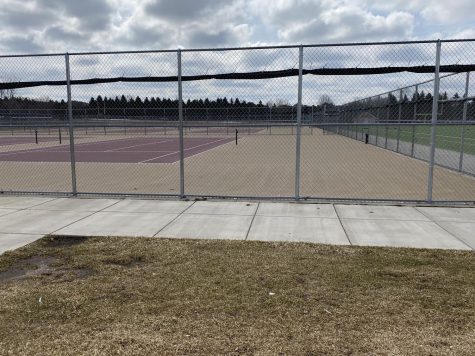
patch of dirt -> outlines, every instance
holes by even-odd
[[[46,247],[67,247],[80,244],[85,242],[88,238],[89,237],[81,236],[51,236],[47,238],[45,238],[46,243]]]
[[[72,269],[67,269],[60,266],[53,265],[59,260],[57,258],[50,256],[34,256],[27,259],[24,259],[17,262],[8,269],[6,271],[0,272],[0,283],[2,283],[14,280],[18,280],[35,277],[48,277],[53,279],[58,282],[71,281],[75,279],[85,278],[92,274],[93,270],[88,268]]]

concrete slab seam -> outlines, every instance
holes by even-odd
[[[60,199],[59,197],[57,198],[53,198],[44,202],[28,207],[24,208],[15,209],[11,209],[14,210],[14,211],[1,215],[2,217],[19,212],[20,211],[29,210],[33,208],[41,205],[44,204],[48,203],[52,201]],[[10,208],[6,208],[4,209],[8,209]]]
[[[53,197],[41,203],[36,204],[25,208],[11,208],[18,211],[19,211],[31,209],[31,208],[43,205],[44,204],[48,203],[55,200],[61,199],[63,197]],[[11,209],[7,207],[9,206],[5,206],[2,208],[7,209]],[[7,214],[6,214],[4,215],[9,215]]]
[[[251,220],[250,224],[245,236],[244,241],[246,241],[248,240],[248,236],[252,227],[255,218],[260,205],[260,202],[258,202],[253,216]]]
[[[346,230],[343,224],[339,214],[338,213],[337,205],[336,207],[335,204],[332,204],[333,207],[338,218],[338,220],[344,232],[347,239],[351,246],[353,246],[353,243],[350,238],[349,235]]]
[[[74,224],[87,218],[112,206],[120,202],[120,200],[117,201],[109,206],[103,208],[93,212],[92,213],[85,216],[68,224],[57,229],[47,234],[53,234],[58,231]]]
[[[348,220],[367,221],[375,221],[386,220],[397,221],[416,222],[429,222],[429,221],[414,219],[409,219],[391,218],[387,217],[381,218],[363,218],[349,217],[341,218],[341,219]]]
[[[0,231],[0,234],[18,235],[39,235],[44,236],[46,235],[39,233],[41,234],[33,233],[20,233],[4,232]]]
[[[255,214],[241,214],[223,213],[211,213],[189,212],[184,213],[187,215],[208,215],[225,216],[250,216]]]
[[[0,215],[3,217],[8,216],[8,215],[16,213],[23,210],[28,210],[25,208],[23,209],[13,209],[14,211],[4,214]]]
[[[53,200],[53,201],[58,200],[63,199],[63,201],[74,200],[77,202],[80,201],[86,201],[99,200],[103,201],[108,200],[116,200],[115,202],[111,203],[104,208],[100,208],[103,209],[108,208],[113,206],[124,199],[116,198],[118,199],[111,199],[105,198],[107,199],[99,198],[86,198],[64,197],[58,197]],[[47,201],[41,204],[27,208],[25,209],[28,210],[54,211],[74,211],[74,209],[55,207],[43,209],[41,209],[41,205],[51,203],[52,201]],[[92,208],[89,210],[84,210],[84,212],[96,212],[100,210],[94,210],[97,208]],[[81,209],[77,211],[81,212]],[[39,206],[39,208],[36,207]]]
[[[468,247],[471,250],[475,250],[473,247],[468,244],[463,240],[459,238],[451,232],[449,231],[438,223],[438,222],[432,219],[431,218],[431,217],[427,215],[422,211],[415,207],[415,209],[425,216],[432,222],[438,226],[440,228],[446,232],[464,245]]]
[[[175,221],[181,216],[197,202],[195,201],[178,214],[177,215],[175,218],[170,221],[160,229],[152,236],[155,237],[162,231],[171,224]]]
[[[280,215],[262,214],[257,214],[257,216],[263,217],[278,218],[282,218],[293,217],[305,219],[312,219],[319,218],[337,220],[338,218],[339,217],[335,217],[317,216],[307,216],[289,215]]]
[[[54,198],[53,198],[38,204],[31,206],[27,208],[19,209],[20,210],[24,210],[31,209],[31,208],[39,206],[50,202],[56,200],[61,199],[58,197]]]

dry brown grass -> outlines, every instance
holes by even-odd
[[[475,351],[475,256],[473,252],[379,248],[342,247],[308,244],[120,238],[71,239],[67,237],[46,237],[33,244],[0,257],[0,333],[0,354],[137,354],[308,354],[388,354],[474,355]]]

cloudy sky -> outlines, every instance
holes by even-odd
[[[3,54],[16,53],[143,49],[157,49],[230,46],[247,46],[269,44],[307,44],[324,42],[402,40],[448,38],[475,38],[475,20],[473,0],[394,0],[390,1],[362,0],[79,0],[0,0],[0,50]]]
[[[332,0],[0,0],[0,54],[47,53],[156,49],[232,47],[285,44],[306,44],[400,40],[475,38],[475,20],[473,0],[414,0],[410,1]],[[427,65],[435,62],[435,44],[306,48],[304,54],[304,68],[412,65]],[[298,48],[277,50],[204,52],[183,52],[183,75],[289,69],[298,67]],[[71,56],[72,79],[123,76],[177,75],[177,53]],[[339,103],[384,92],[430,79],[433,75],[401,73],[387,76],[307,76],[304,80],[304,101],[314,103],[323,94],[328,94]],[[297,77],[259,81],[217,81],[185,82],[184,98],[219,97],[238,97],[246,100],[272,102],[283,100],[293,103],[296,99]],[[61,80],[65,76],[64,57],[46,57],[2,58],[0,69],[0,81]],[[74,88],[73,95],[77,100],[86,100],[92,96],[113,96],[117,95],[177,97],[176,83],[147,84],[131,83],[118,83],[109,85],[79,86]],[[442,64],[472,63],[475,55],[475,42],[459,44],[448,43],[443,46]],[[40,87],[18,91],[17,95],[41,98],[59,98],[64,96],[64,87]],[[440,86],[452,93],[463,91],[464,79],[458,76],[444,81]],[[425,92],[431,90],[432,83],[428,83]]]

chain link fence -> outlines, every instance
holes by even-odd
[[[474,69],[475,40],[435,41],[237,48],[165,50],[160,51],[72,53],[68,54],[0,56],[0,192],[78,195],[114,195],[275,199],[424,202],[475,202],[475,87]]]

